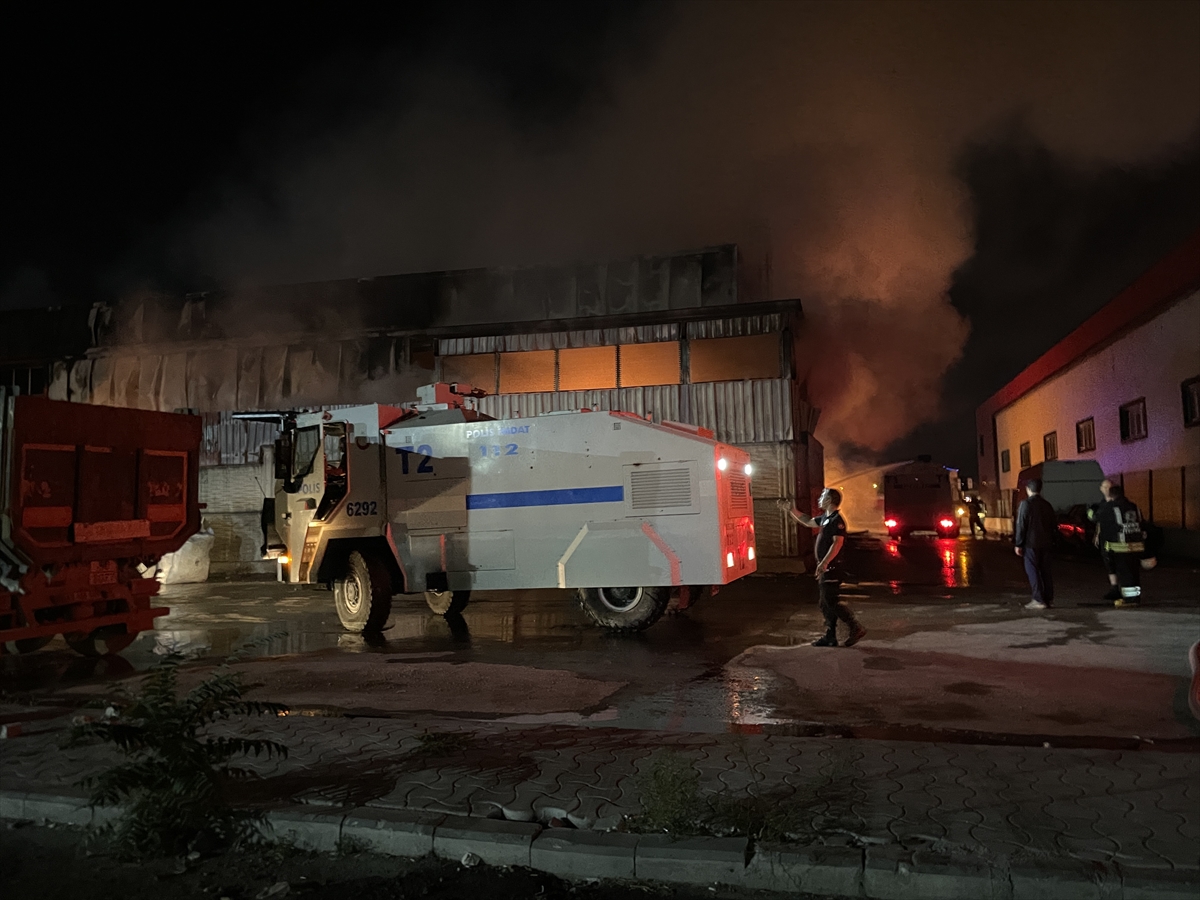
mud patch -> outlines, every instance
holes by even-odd
[[[975,682],[965,681],[948,684],[943,687],[944,691],[950,693],[969,696],[986,696],[992,694],[993,687]]]
[[[1037,715],[1037,718],[1054,722],[1063,725],[1076,726],[1099,722],[1103,720],[1093,717],[1086,716],[1070,711],[1062,711],[1054,713],[1046,713]]]
[[[960,720],[978,720],[986,718],[978,708],[966,704],[949,702],[951,703],[929,703],[907,704],[900,707],[901,711],[905,716],[918,721],[928,721],[945,722]]]
[[[864,669],[891,671],[896,671],[903,670],[906,666],[898,659],[893,657],[879,656],[873,656],[865,658],[862,665]]]

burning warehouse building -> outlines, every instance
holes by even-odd
[[[478,408],[493,417],[522,417],[580,408],[620,410],[712,429],[718,439],[745,447],[753,457],[756,528],[763,567],[786,566],[802,552],[775,500],[802,497],[812,504],[823,480],[822,450],[812,435],[819,412],[809,405],[796,348],[803,322],[799,300],[762,300],[761,282],[740,271],[737,248],[731,245],[694,252],[585,265],[479,269],[321,282],[179,297],[152,296],[127,300],[111,310],[93,311],[94,341],[82,358],[57,362],[49,376],[49,396],[82,402],[163,410],[190,409],[206,418],[200,492],[217,539],[212,560],[218,569],[252,568],[259,555],[261,501],[272,489],[270,446],[275,436],[271,426],[233,418],[235,412],[410,401],[421,383],[464,381],[487,391]]]

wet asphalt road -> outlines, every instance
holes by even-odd
[[[1029,588],[1007,542],[910,540],[899,543],[858,536],[848,544],[846,594],[870,632],[856,648],[818,649],[808,645],[822,630],[811,576],[767,575],[746,578],[684,613],[669,615],[641,635],[611,635],[594,627],[566,591],[536,591],[478,595],[460,621],[430,614],[421,598],[397,596],[383,639],[370,642],[341,630],[329,591],[253,581],[165,587],[161,597],[173,610],[120,657],[94,661],[77,658],[58,641],[35,655],[0,658],[0,688],[8,695],[87,694],[152,665],[169,650],[181,651],[201,667],[255,642],[242,665],[261,696],[305,709],[590,725],[674,731],[778,730],[793,733],[913,733],[915,737],[975,740],[983,735],[1070,736],[1084,744],[1119,738],[1194,739],[1200,730],[1186,709],[1186,648],[1200,637],[1200,571],[1195,564],[1165,565],[1146,576],[1147,605],[1141,610],[1116,610],[1098,598],[1108,586],[1097,561],[1082,556],[1058,561],[1059,609],[1039,615],[1022,610]]]

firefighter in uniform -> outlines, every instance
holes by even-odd
[[[1112,496],[1111,492],[1114,482],[1106,478],[1100,483],[1100,490],[1103,500],[1099,505],[1088,510],[1087,516],[1093,527],[1093,544],[1098,548],[1108,576],[1110,588],[1103,596],[1104,600],[1113,601],[1121,598],[1114,555],[1103,548],[1101,533],[1101,521],[1114,521],[1114,513],[1112,509]],[[1109,532],[1114,531],[1110,527]]]
[[[1140,511],[1135,503],[1125,497],[1122,486],[1110,482],[1107,489],[1108,501],[1100,505],[1096,512],[1097,528],[1096,539],[1111,574],[1115,576],[1115,590],[1109,594],[1120,593],[1113,601],[1116,607],[1139,606],[1141,595],[1140,581],[1143,557],[1145,553],[1145,533]]]

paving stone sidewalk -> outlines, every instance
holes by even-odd
[[[291,750],[287,760],[248,760],[262,777],[247,793],[247,799],[270,805],[307,804],[316,809],[372,807],[546,823],[556,819],[580,829],[611,831],[642,810],[640,790],[656,757],[672,752],[694,765],[702,798],[757,798],[775,808],[797,810],[788,839],[807,846],[919,848],[989,860],[1071,860],[1167,871],[1200,883],[1200,758],[1190,753],[1017,747],[731,734],[686,734],[406,719],[290,716],[227,723],[223,729],[279,740]],[[65,748],[69,718],[30,723],[22,736],[0,742],[0,789],[8,792],[61,794],[118,757],[103,746]]]

